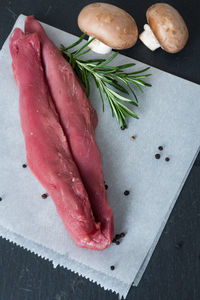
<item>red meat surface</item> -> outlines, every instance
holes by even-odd
[[[91,249],[102,250],[108,247],[111,242],[110,238],[103,233],[101,229],[101,223],[95,220],[92,211],[89,198],[78,169],[72,155],[68,140],[63,130],[59,115],[56,111],[47,83],[41,59],[41,47],[39,38],[37,33],[26,35],[19,29],[15,29],[11,37],[10,44],[10,49],[13,61],[12,63],[13,71],[19,91],[19,105],[21,125],[25,140],[28,165],[32,171],[47,191],[55,203],[58,212],[66,228],[71,236],[78,246]]]
[[[90,200],[91,207],[96,221],[101,223],[101,229],[103,234],[111,241],[113,236],[113,217],[111,209],[108,204],[107,198],[107,194],[105,190],[101,159],[98,147],[95,140],[94,131],[97,124],[97,118],[96,113],[87,99],[85,92],[69,63],[64,58],[58,49],[48,37],[41,25],[32,15],[26,18],[25,27],[25,32],[30,33],[37,32],[41,42],[42,51],[42,55],[47,81],[64,131],[68,139],[72,154],[79,171]]]

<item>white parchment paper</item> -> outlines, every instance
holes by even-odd
[[[18,90],[15,84],[11,68],[11,60],[7,39],[0,53],[0,111],[1,115],[0,138],[0,195],[3,199],[0,203],[0,235],[52,261],[55,266],[59,264],[99,284],[106,289],[110,289],[122,296],[126,296],[133,282],[137,285],[145,269],[191,167],[199,150],[200,140],[200,86],[151,67],[152,76],[148,80],[154,87],[145,89],[145,94],[139,94],[139,107],[135,110],[140,115],[140,120],[129,119],[129,125],[127,130],[121,132],[115,120],[111,118],[110,108],[107,104],[103,114],[98,93],[95,88],[91,89],[90,99],[98,114],[99,124],[96,133],[96,138],[101,152],[105,179],[108,186],[108,198],[114,214],[115,233],[126,232],[126,236],[118,247],[113,243],[110,248],[101,252],[78,248],[70,238],[58,216],[51,198],[42,199],[41,194],[46,192],[27,167],[22,169],[22,164],[26,162],[26,156],[23,137],[20,126],[18,108]],[[57,45],[61,43],[68,45],[77,39],[73,35],[43,24],[48,35]],[[120,55],[115,60],[115,64],[133,62],[130,58]],[[164,147],[160,160],[156,160],[154,156],[160,144]],[[14,26],[23,29],[25,16],[21,15]],[[136,70],[147,66],[137,61]],[[130,196],[123,195],[125,189],[130,190]],[[137,136],[134,142],[129,138],[133,135]],[[115,271],[110,270],[110,265],[115,265]],[[166,156],[170,156],[170,162],[165,161]]]

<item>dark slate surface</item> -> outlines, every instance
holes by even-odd
[[[142,300],[200,300],[200,294],[200,177],[200,155],[196,161],[176,204],[138,288],[131,288],[127,299]],[[118,297],[110,292],[106,292],[96,285],[60,267],[54,269],[51,263],[40,258],[35,255],[0,238],[0,300],[45,300],[106,299],[118,299]],[[170,55],[158,49],[155,54],[151,52],[139,42],[134,48],[124,51],[124,54],[171,73],[200,84],[200,19],[199,15],[200,5],[200,0],[172,0],[166,2],[175,6],[182,14],[187,22],[190,33],[190,39],[188,45],[180,54]],[[47,0],[43,1],[37,0],[18,0],[12,1],[0,0],[0,47],[10,31],[19,13],[32,14],[42,21],[76,35],[81,35],[75,20],[81,8],[92,1],[70,0]],[[105,1],[119,6],[130,12],[134,16],[140,31],[145,21],[145,11],[155,1],[145,0]]]

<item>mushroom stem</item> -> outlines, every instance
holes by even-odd
[[[139,38],[149,49],[153,51],[160,47],[161,47],[161,46],[151,29],[149,25],[147,24],[145,24],[144,27],[144,31],[140,34]]]
[[[112,48],[103,43],[97,39],[94,39],[88,46],[92,51],[97,53],[100,54],[107,54],[111,52]],[[89,40],[93,37],[90,36],[88,40]]]

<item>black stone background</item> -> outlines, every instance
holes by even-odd
[[[138,287],[130,290],[127,300],[200,300],[200,155],[199,155],[185,184],[161,237],[150,262]],[[61,267],[53,268],[52,264],[10,243],[4,239],[0,238],[0,300],[58,300],[93,299],[97,300],[104,299],[119,299],[116,295],[106,291],[85,279]],[[190,38],[187,46],[180,54],[170,55],[159,49],[153,53],[139,42],[134,47],[121,53],[171,73],[200,84],[200,0],[171,0],[166,2],[176,7],[184,17],[189,28]],[[27,15],[34,14],[39,20],[76,35],[80,35],[76,20],[80,9],[93,1],[70,0],[41,0],[18,0],[12,1],[0,0],[0,48],[9,33],[17,17],[21,12]],[[141,32],[145,19],[146,9],[156,1],[148,0],[104,1],[114,4],[126,10],[134,17]],[[180,242],[180,248],[175,246]]]

